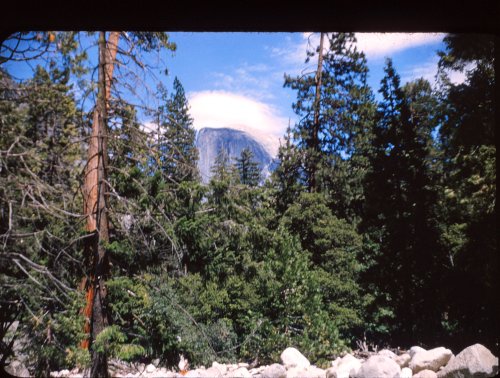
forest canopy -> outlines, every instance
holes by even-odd
[[[496,212],[495,82],[493,35],[449,34],[437,56],[439,70],[434,84],[422,77],[403,84],[392,59],[386,59],[383,78],[376,89],[368,86],[369,71],[365,54],[357,46],[355,33],[321,33],[318,44],[303,52],[307,62],[314,62],[315,71],[297,76],[286,73],[283,85],[294,93],[291,105],[299,120],[289,126],[277,154],[275,170],[263,178],[249,148],[233,161],[222,149],[215,159],[209,184],[202,183],[197,164],[196,132],[183,83],[162,61],[152,68],[149,57],[162,51],[172,55],[178,47],[166,32],[25,32],[12,34],[0,48],[0,368],[22,354],[33,375],[42,376],[63,368],[90,367],[90,376],[106,376],[108,358],[147,362],[157,359],[169,366],[176,366],[182,353],[194,366],[219,361],[275,361],[284,347],[295,346],[320,366],[364,340],[377,346],[446,345],[459,349],[477,342],[494,349],[498,346],[499,293]],[[16,64],[30,63],[29,79],[20,80],[10,69]],[[145,114],[154,119],[153,128],[146,129],[139,119]],[[465,81],[454,84],[449,75],[458,71],[465,75]],[[170,88],[164,78],[175,77]]]

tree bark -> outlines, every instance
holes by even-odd
[[[323,55],[324,34],[323,31],[320,36],[320,43],[318,55],[318,63],[315,81],[316,81],[314,109],[314,118],[309,147],[313,156],[310,156],[309,167],[309,192],[317,192],[317,181],[316,176],[319,156],[321,152],[320,150],[319,135],[320,123],[319,119],[320,111],[321,89],[322,81]]]
[[[89,339],[82,341],[82,347],[91,349],[92,359],[90,377],[108,377],[106,354],[92,349],[92,343],[103,329],[109,325],[109,313],[106,302],[106,279],[109,272],[109,266],[104,243],[109,242],[109,232],[107,188],[107,115],[108,105],[119,36],[119,32],[111,32],[107,43],[105,32],[100,32],[99,37],[98,92],[96,105],[94,110],[91,136],[89,140],[88,155],[83,191],[84,199],[84,213],[86,217],[86,230],[89,235],[85,244],[85,254],[89,272],[86,282],[86,305],[84,313],[88,320],[84,331],[89,335]]]

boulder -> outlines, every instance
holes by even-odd
[[[186,378],[201,378],[202,376],[201,372],[197,369],[195,370],[191,370],[187,372],[184,376]]]
[[[423,370],[422,370],[413,376],[413,378],[437,378],[437,373],[431,370],[427,369]]]
[[[325,378],[325,371],[322,369],[318,368],[314,366],[311,366],[307,368],[299,367],[292,367],[286,371],[286,378]]]
[[[403,354],[396,357],[395,361],[401,368],[408,367],[410,362],[411,358],[410,354],[406,353]]]
[[[148,374],[152,373],[156,371],[156,369],[155,365],[151,364],[150,364],[148,365],[147,365],[145,370]]]
[[[418,346],[414,346],[410,348],[409,352],[408,352],[411,358],[418,352],[422,352],[426,351],[425,349]]]
[[[223,376],[223,375],[218,368],[215,367],[211,367],[207,369],[202,371],[201,372],[202,377],[211,378],[222,378]]]
[[[480,344],[476,344],[466,348],[457,355],[437,374],[438,378],[467,378],[472,377],[476,378],[491,377],[498,375],[498,357],[495,357],[487,348]]]
[[[408,366],[414,373],[418,373],[419,371],[427,369],[437,372],[441,366],[445,366],[453,355],[453,354],[450,350],[443,347],[439,347],[426,351],[417,351],[413,356],[410,361]]]
[[[377,354],[378,355],[384,356],[393,359],[391,360],[396,360],[396,359],[398,356],[393,352],[387,349],[382,349],[384,350],[380,350]]]
[[[252,376],[246,367],[241,367],[231,372],[231,377],[236,378],[251,378]]]
[[[295,348],[289,347],[282,352],[280,357],[283,365],[288,369],[293,366],[306,368],[310,366],[309,360],[299,351]]]
[[[406,367],[401,369],[401,373],[399,375],[400,378],[411,378],[413,375],[413,373],[410,368],[409,368]]]
[[[360,368],[354,377],[357,378],[399,378],[400,376],[401,369],[397,363],[391,359],[384,356],[376,355],[372,356],[362,364]]]
[[[266,367],[261,373],[263,378],[286,378],[286,370],[284,366],[276,363]]]
[[[18,360],[14,360],[8,365],[4,368],[6,372],[16,377],[30,377],[31,375],[26,367],[22,362]]]
[[[326,371],[326,378],[349,378],[349,376],[355,376],[361,366],[361,361],[349,354],[346,354],[342,359],[338,359],[333,362],[336,362],[331,364],[335,366],[333,366]]]
[[[227,373],[227,366],[225,364],[221,364],[217,362],[214,361],[212,364],[212,367],[217,368],[223,376],[224,375]]]

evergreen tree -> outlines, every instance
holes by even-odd
[[[241,151],[240,157],[236,159],[236,165],[240,178],[240,183],[244,185],[253,186],[257,186],[260,181],[260,173],[259,164],[253,160],[253,152],[248,148],[246,148]]]
[[[285,137],[285,143],[279,147],[277,159],[278,159],[278,164],[271,177],[271,184],[275,191],[275,198],[277,211],[282,215],[288,207],[292,204],[299,194],[305,187],[305,183],[302,177],[302,154],[292,142],[292,137],[290,128],[288,128]]]
[[[417,340],[430,342],[440,328],[440,302],[435,291],[441,284],[443,258],[439,248],[435,209],[437,199],[434,178],[431,168],[433,159],[431,133],[438,124],[434,113],[435,104],[429,83],[421,79],[400,88],[400,79],[389,59],[384,70],[386,74],[381,83],[382,100],[379,104],[370,173],[366,176],[365,187],[366,196],[365,215],[362,226],[371,241],[370,254],[373,259],[370,263],[369,281],[377,285],[379,308],[391,309],[395,318],[391,322],[394,341],[407,343]],[[425,304],[424,309],[418,304]]]
[[[310,191],[323,191],[329,194],[332,207],[337,215],[352,219],[359,214],[363,195],[361,191],[361,179],[367,163],[365,156],[370,136],[371,118],[373,114],[373,96],[367,82],[368,71],[364,54],[357,50],[354,33],[327,33],[328,47],[325,51],[308,52],[307,63],[313,56],[318,55],[318,68],[314,76],[306,75],[295,77],[285,76],[285,86],[297,91],[297,101],[292,107],[301,120],[292,130],[294,142],[298,149],[303,152],[302,173]]]
[[[460,35],[448,35],[444,40],[446,49],[440,52],[439,64],[441,77],[442,125],[439,131],[439,139],[442,152],[442,186],[440,211],[442,230],[441,241],[448,254],[446,279],[449,283],[447,299],[447,310],[445,323],[457,348],[464,347],[467,340],[474,339],[494,348],[498,343],[498,319],[500,315],[497,294],[500,289],[495,268],[498,264],[496,217],[496,205],[495,86],[494,51],[494,37],[489,35],[464,34]],[[448,77],[449,71],[457,71],[466,75],[465,83],[452,84]]]
[[[196,163],[198,159],[198,152],[195,146],[195,131],[193,127],[193,120],[189,114],[189,106],[186,98],[184,88],[176,76],[173,83],[174,91],[169,99],[165,99],[164,114],[162,117],[164,120],[160,127],[159,143],[161,156],[162,166],[161,168],[167,180],[173,183],[177,184],[183,181],[193,181],[197,179],[198,173]]]

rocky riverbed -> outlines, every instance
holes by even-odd
[[[151,364],[132,364],[121,361],[109,360],[109,370],[112,377],[191,378],[368,378],[471,378],[493,377],[498,374],[498,359],[487,348],[480,344],[476,344],[466,348],[455,356],[449,348],[441,347],[428,350],[415,346],[408,350],[395,353],[387,349],[376,352],[372,352],[347,354],[331,362],[331,367],[324,369],[314,366],[301,352],[294,348],[287,348],[281,354],[280,361],[269,365],[253,367],[246,363],[223,364],[214,361],[211,367],[197,367],[182,373]],[[84,372],[75,369],[50,373],[52,377],[68,377],[79,378],[84,376]]]

